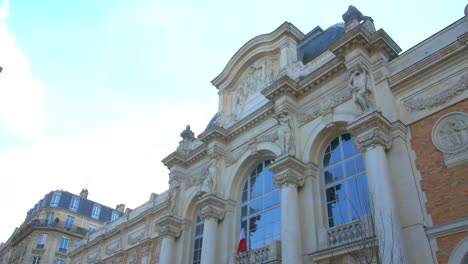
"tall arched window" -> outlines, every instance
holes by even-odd
[[[359,149],[354,146],[353,137],[349,134],[343,134],[332,141],[327,147],[323,156],[322,170],[324,185],[324,192],[326,203],[328,227],[332,227],[348,223],[358,219],[370,212],[370,203],[364,164],[363,158]]]
[[[280,192],[279,188],[275,186],[272,179],[273,173],[269,171],[268,167],[274,160],[266,160],[258,165],[250,174],[244,186],[242,194],[241,213],[241,220],[246,232],[248,250],[262,247],[268,245],[272,240],[281,240],[280,205]]]
[[[192,264],[197,264],[201,263],[201,253],[202,249],[203,237],[204,221],[202,221],[198,215],[196,221],[195,225],[194,242],[193,253]]]

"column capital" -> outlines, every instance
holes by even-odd
[[[301,161],[297,159],[293,156],[282,156],[279,160],[275,160],[275,162],[269,166],[269,170],[276,174],[273,178],[273,182],[279,187],[287,186],[288,185],[292,185],[298,187],[302,187],[304,184],[306,165]]]
[[[358,119],[354,121],[347,126],[347,130],[351,132],[355,137],[354,142],[357,147],[364,153],[368,148],[372,147],[381,146],[386,149],[388,149],[391,147],[392,137],[391,133],[392,131],[392,125],[381,113],[377,111],[372,111],[374,112],[367,113],[358,117]]]
[[[200,208],[198,213],[200,218],[204,220],[207,218],[212,218],[218,220],[222,220],[226,211],[227,201],[220,198],[215,194],[207,194],[203,196],[202,196],[198,202],[197,203],[198,207]]]
[[[182,230],[182,228],[183,222],[179,219],[171,215],[167,215],[157,221],[156,226],[157,231],[162,237],[169,236],[176,238],[179,237]]]

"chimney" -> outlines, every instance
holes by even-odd
[[[88,191],[85,187],[80,193],[80,197],[86,199],[87,199],[88,195]]]
[[[121,204],[116,205],[116,210],[120,212],[124,213],[125,208],[125,204],[121,203]]]

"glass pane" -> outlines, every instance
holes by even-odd
[[[326,152],[323,159],[323,165],[324,167],[328,167],[330,164],[331,154],[330,152]]]
[[[337,137],[336,139],[332,141],[330,145],[331,149],[331,156],[330,165],[334,164],[335,163],[340,161],[341,159],[341,154],[339,146],[339,141]]]
[[[328,170],[324,172],[325,182],[325,184],[328,184],[333,182],[333,175],[332,171]]]
[[[343,135],[342,136],[342,145],[344,158],[350,157],[354,155],[359,153],[359,149],[355,147],[354,143],[350,134],[345,134]]]
[[[257,199],[249,203],[249,207],[250,211],[249,214],[251,215],[259,212],[263,210],[263,208],[262,199],[260,198],[261,199]]]
[[[279,204],[280,202],[280,193],[279,191],[275,191],[271,193],[264,196],[264,205],[265,209],[267,209],[271,207]]]
[[[241,216],[242,218],[246,216],[247,216],[247,206],[243,206],[241,209]]]
[[[250,180],[250,199],[256,198],[257,197],[261,195],[263,190],[263,183],[260,177],[260,180],[259,177],[251,177]]]
[[[345,162],[346,176],[348,177],[364,171],[364,165],[362,156],[359,156],[359,157],[349,160]]]

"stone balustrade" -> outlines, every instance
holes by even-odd
[[[242,252],[238,255],[235,256],[235,264],[250,264],[273,263],[281,263],[281,241],[274,241],[266,246],[252,250],[248,251]]]
[[[362,238],[367,237],[366,232],[362,224],[362,220],[356,220],[349,223],[328,229],[328,234],[330,246],[334,246],[339,245],[344,243],[348,243]]]

